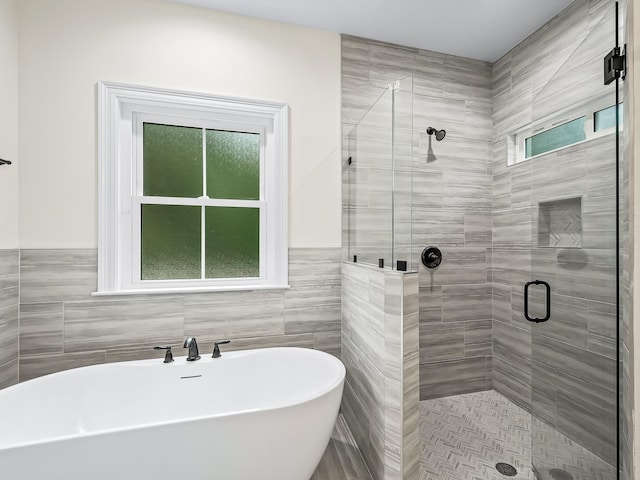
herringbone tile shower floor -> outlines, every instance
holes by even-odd
[[[420,403],[421,469],[421,480],[503,480],[510,478],[517,480],[535,480],[531,465],[531,415],[494,391],[479,392],[424,401]],[[615,480],[615,470],[605,462],[541,422],[536,422],[535,427],[536,438],[535,443],[538,474],[542,480],[554,480],[550,473],[552,468],[561,469],[571,474],[573,480]],[[514,477],[503,476],[494,467],[499,462],[512,464],[519,473]]]
[[[421,439],[420,480],[535,480],[531,465],[531,416],[526,412],[495,391],[485,391],[424,401],[420,402],[420,433]],[[571,440],[537,420],[534,426],[536,456],[536,467],[541,480],[615,480],[615,469]],[[311,480],[372,480],[344,418],[340,415],[330,443],[320,464]],[[509,463],[519,471],[516,477],[507,477],[497,472],[494,465],[499,462]],[[551,475],[552,469],[565,470],[572,478],[565,478]]]

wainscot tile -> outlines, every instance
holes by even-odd
[[[90,350],[103,350],[118,347],[151,346],[167,342],[178,343],[184,339],[184,330],[183,301],[182,297],[163,296],[151,300],[145,299],[105,300],[86,302],[67,302],[64,306],[65,323],[64,328],[64,352],[69,353]],[[131,332],[145,332],[140,334]]]
[[[285,310],[285,333],[289,334],[304,333],[311,333],[332,331],[336,331],[340,330],[340,326],[341,310],[340,305],[321,305],[321,306],[298,308],[293,308]]]
[[[306,285],[340,285],[340,274],[341,248],[335,248],[331,249],[325,248],[291,248],[289,251],[289,282],[292,287]]]
[[[251,292],[226,292],[184,297],[184,334],[194,336],[203,341],[215,341],[222,338],[235,338],[277,335],[284,334],[284,291],[253,291]]]
[[[46,303],[76,300],[88,300],[91,293],[97,289],[97,251],[93,249],[74,249],[72,250],[20,250],[20,257],[20,300],[22,304],[37,303]]]
[[[30,355],[50,353],[63,353],[63,303],[58,303],[26,304],[21,306],[20,311],[20,351],[21,355]]]
[[[313,334],[313,349],[320,350],[329,353],[341,359],[341,330],[330,332],[319,332]]]
[[[18,333],[19,331],[18,304],[0,307],[0,365],[6,364],[18,358]]]
[[[317,285],[306,287],[294,287],[284,292],[284,305],[285,309],[317,306],[322,305],[335,305],[341,303],[341,285]]]
[[[4,249],[0,251],[0,290],[8,288],[17,287],[19,280],[19,250],[14,250]]]
[[[18,358],[10,362],[0,366],[0,389],[2,389],[18,383]]]

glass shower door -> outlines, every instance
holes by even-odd
[[[603,86],[603,58],[613,46],[615,31],[614,3],[592,2],[584,9],[593,9],[597,3],[600,11],[589,11],[584,38],[533,101],[533,127],[524,140],[524,155],[530,164],[531,180],[531,277],[523,289],[523,319],[531,331],[532,466],[539,480],[615,479],[617,474],[617,293],[616,146],[616,85]]]

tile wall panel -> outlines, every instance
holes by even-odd
[[[19,322],[19,250],[0,250],[0,389],[18,382],[18,360],[19,352],[18,348]]]
[[[345,262],[342,275],[342,358],[347,370],[347,378],[343,400],[343,413],[374,479],[379,480],[418,479],[419,439],[418,407],[419,403],[419,295],[418,273],[404,274],[385,269]]]
[[[475,358],[450,360],[439,362],[421,364],[421,392],[420,396],[422,400],[485,390],[489,389],[491,384],[491,372],[487,368],[485,357]]]
[[[63,353],[64,327],[64,306],[63,302],[50,303],[26,304],[21,306],[20,311],[20,350],[22,355],[31,355],[53,353]]]
[[[341,291],[340,286],[340,248],[301,248],[289,250],[289,280],[291,288],[287,290],[205,293],[173,295],[148,295],[92,297],[90,293],[96,290],[97,259],[96,250],[23,250],[19,253],[0,253],[0,295],[8,301],[1,303],[0,330],[0,379],[3,386],[11,383],[12,372],[18,373],[18,344],[20,348],[19,363],[20,379],[24,380],[65,369],[107,362],[163,357],[163,353],[151,349],[156,344],[173,344],[175,356],[183,356],[182,344],[185,336],[196,336],[202,353],[212,351],[214,340],[231,339],[232,343],[224,348],[228,351],[276,346],[295,346],[320,349],[340,357],[341,349],[340,318]],[[20,327],[18,343],[18,264],[20,271]],[[7,363],[6,373],[1,367]],[[5,341],[8,348],[1,348]]]

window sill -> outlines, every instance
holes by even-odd
[[[202,293],[240,291],[265,290],[285,290],[290,288],[290,285],[243,285],[239,286],[221,286],[173,288],[155,288],[131,290],[107,291],[99,291],[90,293],[93,296],[118,296],[141,295],[179,294]]]

